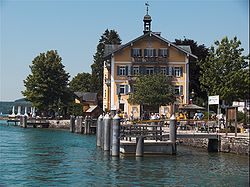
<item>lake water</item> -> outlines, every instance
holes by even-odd
[[[7,126],[2,120],[0,127],[0,186],[151,186],[238,186],[243,187],[249,185],[248,176],[249,178],[249,162],[248,157],[231,154],[221,153],[209,153],[205,150],[178,146],[178,154],[176,155],[137,158],[133,157],[120,157],[119,159],[104,155],[102,151],[95,146],[96,139],[94,135],[89,136],[74,134],[67,131],[46,129],[37,129],[29,128],[25,129],[11,125]]]

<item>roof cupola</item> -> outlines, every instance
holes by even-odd
[[[149,5],[148,3],[149,2],[145,3],[146,7],[146,15],[145,15],[143,20],[144,24],[144,32],[143,30],[144,34],[145,34],[151,31],[151,21],[152,21],[151,17],[148,13],[148,9]]]

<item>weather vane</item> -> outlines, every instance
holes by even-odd
[[[146,10],[147,12],[147,16],[148,14],[148,9],[149,5],[148,0],[145,4],[147,8]]]

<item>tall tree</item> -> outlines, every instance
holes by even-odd
[[[240,48],[241,42],[235,37],[229,40],[226,36],[220,41],[216,41],[215,44],[216,47],[212,46],[210,49],[208,57],[201,63],[201,76],[200,78],[202,89],[211,95],[220,95],[220,98],[228,104],[235,100],[245,99],[249,99],[250,82],[249,77],[249,55],[247,56],[242,55],[244,48]]]
[[[102,98],[103,86],[103,69],[104,57],[105,45],[108,44],[114,44],[119,45],[121,44],[121,40],[118,34],[115,30],[110,30],[110,32],[107,28],[101,37],[97,46],[97,51],[94,56],[94,62],[91,66],[92,70],[92,81],[93,91],[98,93],[98,97],[101,98]]]
[[[46,112],[51,109],[57,111],[61,107],[66,106],[70,98],[70,93],[68,87],[68,83],[69,75],[64,69],[64,65],[61,63],[62,59],[58,54],[56,50],[50,50],[45,53],[41,53],[32,61],[32,65],[30,66],[31,70],[31,74],[29,74],[24,82],[25,89],[22,93],[28,100],[32,102],[32,104],[40,110]]]
[[[91,92],[92,90],[92,77],[90,73],[86,73],[82,72],[84,73],[79,73],[70,81],[69,86],[71,91],[76,92]]]
[[[146,75],[138,77],[135,81],[134,86],[134,92],[131,96],[129,100],[130,103],[140,104],[141,105],[154,106],[158,107],[161,105],[166,105],[174,102],[175,98],[172,84],[170,78],[164,75],[158,74],[156,75]]]
[[[207,97],[207,93],[201,90],[200,80],[199,80],[201,75],[200,74],[200,61],[204,61],[208,54],[209,49],[204,45],[205,44],[199,45],[196,41],[189,39],[184,38],[186,39],[183,40],[179,39],[175,39],[175,41],[174,43],[178,45],[189,45],[191,49],[192,53],[198,57],[198,60],[194,59],[195,58],[190,58],[189,65],[190,74],[189,79],[190,80],[189,87],[189,91],[194,90],[197,96],[205,100]]]

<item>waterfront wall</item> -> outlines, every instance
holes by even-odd
[[[49,128],[54,128],[65,129],[69,129],[70,125],[70,120],[49,120]]]
[[[202,148],[213,151],[217,149],[220,152],[232,153],[237,154],[245,155],[249,155],[249,137],[229,137],[221,136],[219,140],[217,142],[215,139],[199,138],[188,138],[178,139],[178,144],[182,145],[195,147]]]
[[[249,137],[241,138],[243,137],[221,137],[220,144],[220,151],[223,152],[233,153],[240,154],[249,155]]]

